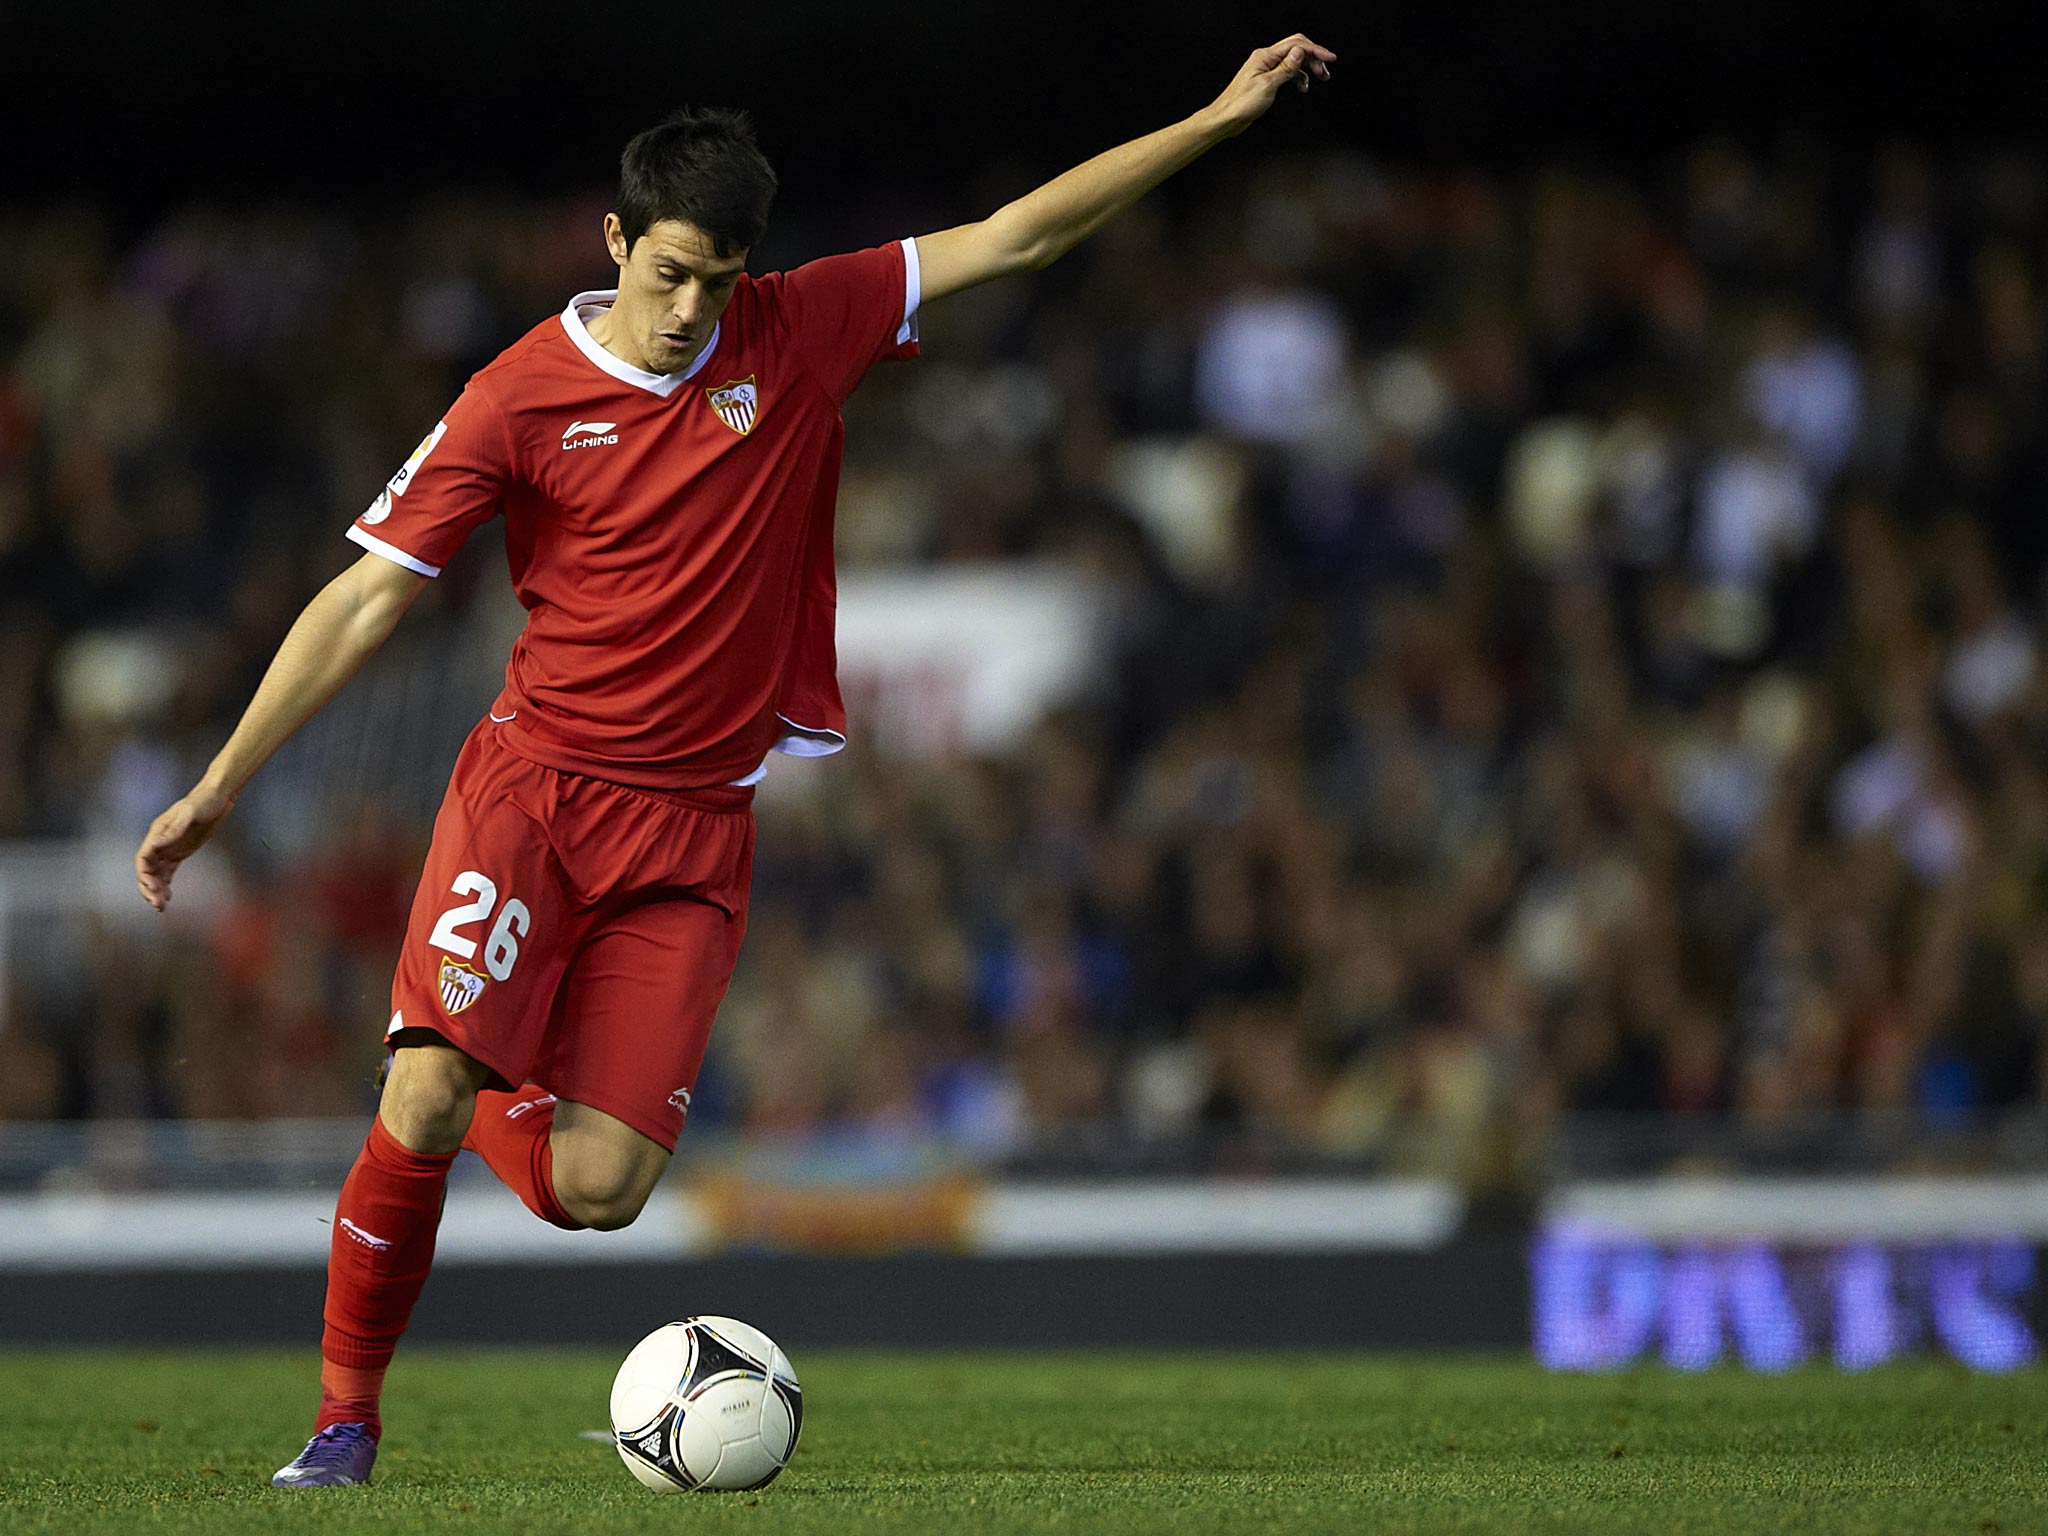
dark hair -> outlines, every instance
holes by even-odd
[[[685,220],[711,236],[717,256],[728,257],[734,248],[752,247],[764,232],[777,183],[775,174],[757,145],[752,121],[745,111],[722,108],[682,109],[629,141],[622,155],[617,211],[628,250],[656,221]]]

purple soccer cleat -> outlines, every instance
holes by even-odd
[[[323,1428],[310,1439],[298,1457],[273,1475],[272,1486],[284,1488],[344,1486],[368,1483],[377,1452],[377,1440],[363,1423],[342,1423]]]

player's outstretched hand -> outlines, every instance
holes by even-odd
[[[1301,91],[1308,91],[1312,80],[1330,80],[1334,52],[1297,33],[1271,46],[1254,51],[1211,108],[1229,134],[1241,132],[1269,109],[1280,89],[1291,82]]]
[[[161,913],[169,902],[171,881],[176,867],[204,844],[232,806],[233,800],[197,789],[173,804],[155,820],[136,853],[137,886],[144,898]]]

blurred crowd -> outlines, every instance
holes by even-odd
[[[1640,176],[1559,160],[1516,171],[1221,157],[1048,271],[934,307],[920,363],[878,370],[850,409],[841,569],[1036,557],[1114,592],[1113,665],[1006,754],[906,758],[862,731],[837,759],[772,767],[802,791],[763,795],[753,922],[694,1113],[705,1127],[937,1137],[1000,1158],[1158,1148],[1231,1164],[1315,1155],[1513,1182],[1563,1117],[1596,1111],[1720,1117],[1760,1129],[1892,1111],[1962,1118],[2041,1101],[2048,1071],[2048,669],[2043,668],[2048,175],[2037,156],[1936,158],[1903,144],[1848,162],[1797,141],[1762,151],[1714,141]],[[0,838],[134,840],[216,749],[298,606],[353,554],[338,535],[477,365],[605,272],[593,230],[605,203],[449,197],[405,210],[188,208],[135,230],[75,208],[0,224]],[[407,805],[337,772],[311,800],[224,838],[225,896],[166,938],[94,912],[7,964],[0,1116],[267,1116],[359,1112],[369,1104],[385,993],[438,781]],[[487,532],[407,622],[422,670],[504,585]],[[771,259],[845,244],[848,209],[780,214]],[[458,738],[492,694],[486,669],[473,696],[416,724]]]

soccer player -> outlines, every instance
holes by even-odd
[[[331,1241],[315,1435],[272,1482],[293,1488],[364,1483],[377,1455],[381,1382],[430,1268],[448,1167],[461,1146],[474,1149],[537,1216],[564,1228],[618,1229],[634,1221],[668,1161],[745,928],[755,828],[749,803],[771,752],[820,756],[844,746],[844,714],[835,678],[833,528],[846,399],[877,361],[915,356],[919,307],[993,278],[1046,266],[1166,177],[1261,117],[1281,88],[1327,78],[1334,53],[1297,34],[1253,53],[1214,102],[1185,120],[1095,157],[979,222],[753,278],[745,265],[766,224],[776,180],[741,113],[682,112],[626,145],[617,206],[602,223],[617,289],[579,294],[480,371],[347,533],[366,553],[311,601],[286,637],[237,728],[196,786],[155,821],[135,856],[140,893],[163,911],[177,865],[204,844],[259,766],[355,672],[475,528],[502,514],[513,587],[530,614],[497,697],[462,747],[439,815],[393,980],[388,1072],[367,1140],[339,1194]]]

